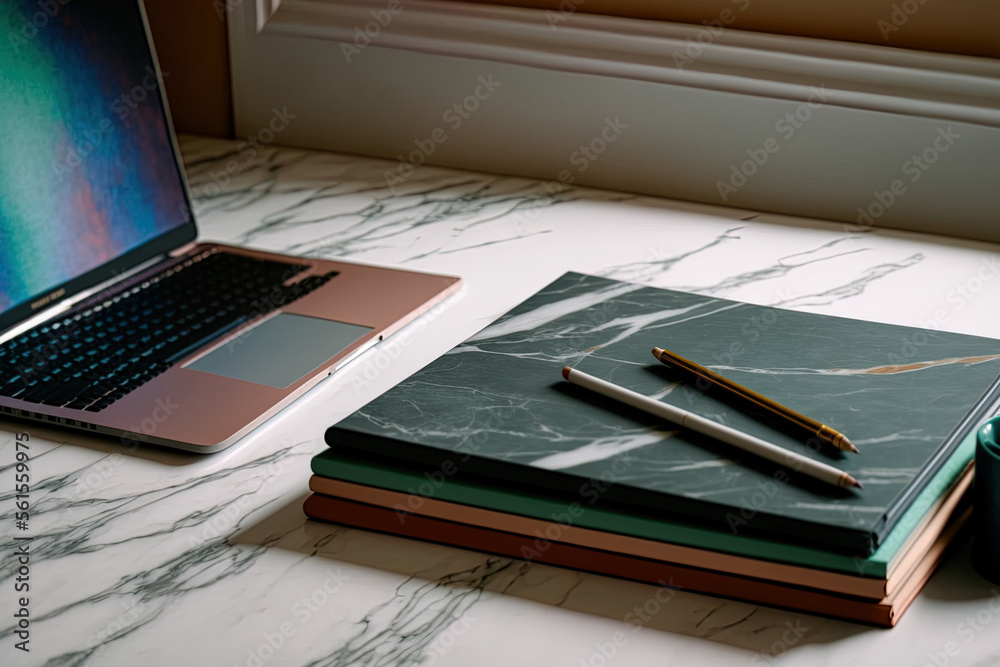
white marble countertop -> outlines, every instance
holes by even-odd
[[[643,626],[624,623],[627,613],[657,597],[651,586],[314,522],[302,515],[311,455],[323,450],[322,431],[569,270],[788,308],[1000,337],[1000,246],[898,232],[849,229],[845,225],[539,183],[522,179],[423,167],[390,189],[385,176],[397,163],[291,149],[237,150],[239,144],[185,136],[182,141],[203,238],[296,253],[459,275],[465,286],[404,350],[389,351],[391,340],[320,385],[233,447],[209,456],[127,448],[114,441],[0,421],[0,511],[5,545],[12,544],[14,433],[27,430],[31,435],[30,654],[14,649],[15,556],[7,550],[0,565],[2,665],[295,665],[588,666],[621,665],[1000,665],[1000,588],[972,571],[967,536],[894,629],[885,630],[681,591],[662,604]]]

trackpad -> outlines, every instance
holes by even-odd
[[[188,364],[187,368],[277,388],[287,387],[308,374],[329,359],[372,330],[372,328],[358,325],[287,313],[280,313],[229,341],[220,347]]]

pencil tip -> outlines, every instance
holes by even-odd
[[[863,488],[862,484],[858,481],[857,480],[853,480],[855,486],[860,489],[864,489]]]
[[[568,366],[564,366],[562,370],[562,376],[567,380],[569,379],[569,375],[571,368]]]
[[[856,446],[852,443],[848,442],[851,451],[855,453],[859,454],[861,453]]]
[[[659,360],[662,355],[663,349],[656,347],[654,347],[652,351],[653,356]]]

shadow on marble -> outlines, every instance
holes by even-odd
[[[444,590],[462,600],[464,609],[491,594],[506,595],[575,612],[625,622],[639,628],[703,638],[770,656],[812,644],[827,644],[881,629],[805,614],[551,566],[495,556],[479,552],[330,524],[307,519],[301,509],[307,493],[278,508],[274,513],[230,537],[230,544],[284,549],[337,562],[344,565],[376,569],[402,575],[394,596],[413,595],[403,606],[410,614],[421,605],[420,595],[437,600]],[[800,632],[791,646],[786,643],[791,628]],[[395,619],[401,626],[405,619]]]
[[[1000,596],[1000,585],[993,584],[978,574],[972,564],[973,533],[967,525],[957,538],[953,549],[924,588],[922,594],[932,599],[951,602],[964,602],[982,600],[984,604]]]
[[[12,440],[15,433],[28,432],[34,442],[44,442],[54,447],[59,447],[68,445],[106,455],[116,455],[149,461],[171,466],[185,466],[207,460],[204,455],[186,452],[148,444],[137,446],[125,443],[122,439],[111,436],[91,435],[78,431],[55,429],[32,422],[19,422],[5,420],[0,426],[0,433],[8,434]],[[0,441],[7,439],[7,435],[0,435]]]
[[[933,234],[879,226],[871,226],[861,223],[841,222],[815,218],[806,218],[761,211],[751,217],[745,216],[740,219],[773,226],[820,231],[836,230],[843,233],[846,239],[861,236],[877,239],[891,239],[895,241],[906,240],[923,243],[932,243],[936,246],[977,251],[981,251],[990,246],[986,242],[938,234]]]

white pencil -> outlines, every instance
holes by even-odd
[[[684,427],[711,437],[835,486],[861,488],[861,484],[848,474],[829,465],[809,458],[721,424],[711,421],[693,413],[659,401],[569,367],[563,367],[562,376],[572,383]]]

